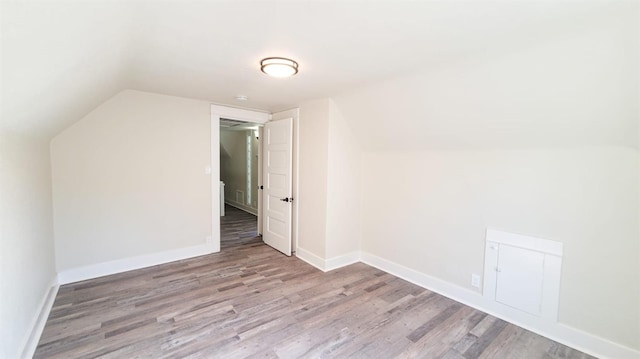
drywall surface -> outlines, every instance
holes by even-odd
[[[326,260],[360,250],[360,238],[361,234],[360,221],[361,191],[361,167],[362,153],[359,143],[337,107],[330,101],[328,137],[327,199],[326,248]]]
[[[308,251],[321,258],[326,258],[327,190],[328,147],[329,116],[330,106],[329,98],[302,103],[300,107],[298,152],[299,158],[299,168],[298,173],[299,177],[298,202],[299,207],[298,230],[298,248]]]
[[[616,2],[603,7],[599,18],[581,22],[568,22],[566,31],[555,34],[553,40],[521,42],[516,46],[470,54],[461,59],[427,67],[422,72],[409,74],[342,93],[332,97],[351,126],[358,129],[356,135],[366,150],[411,151],[429,149],[476,149],[574,147],[579,146],[638,146],[638,69],[639,57],[638,4],[634,2]]]
[[[58,271],[94,264],[202,244],[211,233],[211,187],[209,175],[205,175],[205,166],[210,165],[210,106],[207,102],[128,90],[119,93],[53,139],[51,145],[54,222],[56,262]],[[218,170],[214,168],[213,175],[218,176]]]
[[[2,105],[0,109],[1,125],[18,132],[50,138],[69,126],[130,83],[130,66],[134,47],[130,46],[136,37],[132,36],[131,27],[137,23],[134,18],[131,4],[111,2],[83,2],[69,3],[57,1],[38,2],[23,2],[3,1],[0,5],[0,22],[2,26]]]
[[[484,232],[487,226],[562,242],[564,246],[559,311],[560,323],[640,351],[640,263],[638,141],[638,4],[620,3],[604,7],[598,20],[570,23],[550,41],[531,41],[497,51],[480,52],[461,60],[435,66],[422,72],[391,79],[332,97],[363,147],[362,196],[362,250],[436,278],[471,290],[470,274],[483,272]]]
[[[440,151],[384,153],[366,153],[363,167],[364,193],[377,193],[363,198],[363,251],[373,254],[454,284],[471,289],[470,278],[472,273],[483,274],[483,254],[486,226],[558,241],[564,244],[559,314],[559,322],[637,349],[640,332],[637,321],[638,315],[640,260],[638,256],[638,190],[637,155],[634,150],[626,148],[556,150],[462,151]]]
[[[52,215],[51,178],[48,140],[10,133],[2,132],[0,137],[0,320],[3,324],[0,328],[0,358],[15,358],[19,357],[40,310],[40,306],[56,276],[54,254]]]

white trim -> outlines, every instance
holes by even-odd
[[[594,356],[602,358],[614,358],[618,359],[629,358],[640,358],[640,351],[614,343],[608,340],[566,325],[555,322],[550,322],[515,309],[502,306],[487,300],[480,294],[398,264],[366,252],[361,252],[362,262],[427,289],[494,316],[502,319],[528,330],[546,337],[550,339]]]
[[[326,260],[303,248],[298,248],[295,256],[324,272],[360,261],[417,285],[504,320],[568,346],[597,357],[623,359],[640,358],[640,351],[630,348],[561,323],[553,323],[517,310],[499,305],[484,298],[481,294],[464,288],[366,252],[353,252]],[[23,357],[32,357],[57,293],[59,285],[121,272],[212,253],[213,245],[200,245],[126,259],[113,261],[59,272],[58,281],[52,281],[52,287],[43,298],[40,311],[34,319],[33,328],[24,346]]]
[[[300,167],[299,162],[299,148],[300,150],[299,141],[300,136],[299,133],[299,108],[295,108],[294,125],[294,137],[293,141],[294,145],[293,158],[293,163],[295,167],[293,171],[294,176],[293,185],[293,198],[294,196],[292,225],[293,245],[294,250],[297,250],[299,241],[299,202],[300,204],[299,191],[299,171]]]
[[[235,201],[225,200],[225,204],[226,204],[235,208],[243,211],[253,215],[257,217],[258,215],[257,210],[244,205],[239,204]]]
[[[60,284],[66,284],[95,278],[166,263],[213,253],[215,248],[212,244],[204,244],[202,245],[194,246],[176,249],[117,260],[109,261],[81,267],[73,268],[61,271],[58,275],[58,280]]]
[[[324,259],[309,251],[299,247],[295,254],[295,256],[313,266],[324,272],[326,272],[352,264],[360,262],[360,252],[358,251],[351,252],[346,254],[328,259]]]
[[[267,122],[271,119],[271,115],[268,113],[255,110],[251,110],[217,105],[212,104],[211,107],[212,118],[214,114],[221,118],[236,120],[247,122],[258,123],[263,124]]]
[[[486,233],[486,241],[496,242],[526,249],[554,255],[562,257],[563,253],[563,243],[530,236],[503,231],[492,228],[487,228]]]
[[[316,255],[315,254],[300,247],[298,247],[296,253],[295,251],[295,256],[300,259],[311,265],[324,272],[324,265],[325,267],[324,259]]]
[[[210,175],[211,187],[211,239],[210,243],[213,247],[213,252],[220,252],[220,217],[221,213],[220,188],[219,183],[223,181],[220,177],[220,130],[220,117],[212,112],[211,116],[210,133],[211,144],[210,145],[210,165],[212,170]]]
[[[263,124],[269,121],[272,117],[269,113],[253,110],[243,109],[211,104],[211,122],[210,126],[211,140],[210,148],[211,154],[210,158],[212,171],[211,180],[211,214],[212,218],[211,227],[211,244],[213,247],[213,252],[220,252],[220,204],[219,183],[222,179],[220,177],[220,118]]]
[[[57,277],[54,277],[51,282],[49,288],[42,298],[36,314],[34,317],[30,326],[31,330],[28,331],[21,347],[21,354],[20,358],[32,358],[34,354],[41,336],[50,312],[53,306],[59,287]]]
[[[507,232],[487,227],[486,234],[483,295],[485,299],[497,305],[502,305],[496,299],[496,291],[498,287],[498,277],[499,255],[501,248],[516,248],[543,256],[543,279],[540,299],[540,306],[537,312],[532,311],[529,313],[550,321],[556,322],[558,317],[560,292],[563,243],[530,236]]]
[[[259,133],[258,146],[258,165],[257,202],[258,206],[257,213],[257,233],[262,236],[263,232],[263,215],[264,207],[262,199],[263,177],[263,140],[264,126],[259,126],[258,129]]]
[[[329,271],[349,265],[360,262],[361,258],[360,257],[360,251],[354,251],[343,255],[327,259],[324,264],[325,271]]]
[[[442,280],[422,273],[391,261],[366,252],[361,252],[361,262],[377,268],[422,287],[469,305],[474,306],[467,303],[475,302],[475,297],[482,298],[479,294],[461,287],[454,285]]]

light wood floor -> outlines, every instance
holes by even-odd
[[[581,353],[361,263],[324,273],[293,257],[287,257],[263,244],[250,228],[251,224],[240,219],[243,213],[223,219],[232,226],[222,230],[229,240],[222,240],[223,250],[219,253],[62,286],[58,294],[35,355],[39,358],[133,358],[138,357],[161,358],[345,358],[349,357],[368,358],[415,357],[428,358],[590,358]],[[245,216],[246,221],[255,220],[254,216]]]
[[[225,216],[221,217],[221,250],[231,249],[245,244],[254,241],[257,235],[257,217],[251,214],[231,206],[225,204]]]

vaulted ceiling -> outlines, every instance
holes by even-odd
[[[2,1],[1,15],[2,29],[2,129],[51,137],[118,92],[126,88],[205,100],[223,104],[273,111],[291,108],[305,100],[336,95],[357,87],[410,73],[475,54],[550,37],[571,18],[581,18],[585,21],[598,10],[599,3],[583,4],[578,7],[572,2],[479,1],[475,2],[447,1],[404,2],[316,1],[56,1]],[[283,80],[270,78],[259,72],[258,61],[267,56],[291,57],[300,63],[300,74]],[[234,98],[245,94],[250,100],[241,103]]]

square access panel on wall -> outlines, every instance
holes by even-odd
[[[563,244],[559,242],[496,230],[488,228],[486,236],[485,263],[485,284],[483,293],[484,297],[506,306],[552,321],[557,321],[562,256],[563,252]]]

